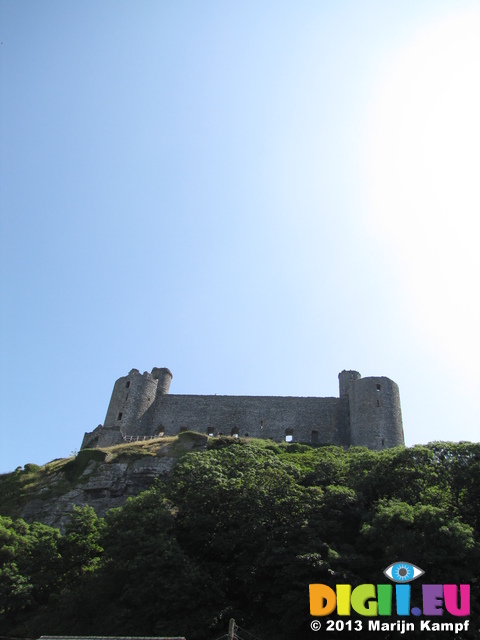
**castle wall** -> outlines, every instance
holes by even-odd
[[[287,434],[292,436],[292,442],[317,443],[329,443],[347,447],[349,442],[347,401],[339,398],[235,396],[165,395],[157,403],[153,427],[154,433],[162,432],[166,435],[176,435],[182,430],[192,430],[213,435],[236,435],[243,437],[270,438],[277,441],[285,441]]]
[[[110,446],[122,442],[124,436],[172,436],[188,429],[214,436],[222,435],[271,439],[278,442],[284,441],[345,446],[364,446],[375,450],[404,445],[403,429],[398,386],[387,377],[374,377],[362,378],[357,371],[342,371],[339,375],[340,398],[299,397],[174,395],[168,393],[172,375],[167,368],[154,368],[151,373],[140,374],[135,368],[115,383],[104,425],[85,435],[81,448]]]
[[[89,448],[106,447],[114,446],[123,442],[122,434],[119,427],[105,427],[100,425],[91,432],[85,432],[81,447],[81,449]]]

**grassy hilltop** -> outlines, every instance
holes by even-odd
[[[441,443],[375,452],[360,448],[319,447],[227,438],[208,438],[200,434],[183,434],[179,437],[81,452],[76,458],[55,461],[43,467],[31,465],[0,477],[0,636],[33,637],[44,635],[184,635],[190,640],[213,640],[224,633],[230,617],[262,639],[288,640],[318,637],[310,629],[308,590],[309,583],[340,584],[385,583],[384,568],[398,560],[410,562],[425,571],[425,583],[471,583],[472,621],[479,621],[478,580],[480,573],[480,444]],[[169,470],[152,486],[100,518],[89,505],[75,509],[66,521],[64,532],[37,522],[27,523],[17,517],[33,500],[51,504],[72,492],[99,485],[98,474],[118,467],[134,475],[151,468],[152,460]],[[478,638],[476,626],[456,638]],[[412,582],[412,604],[422,586]],[[381,638],[396,638],[396,632],[385,632]]]

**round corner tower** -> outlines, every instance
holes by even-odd
[[[148,426],[150,408],[153,404],[156,396],[158,379],[146,372],[142,375],[137,369],[132,369],[128,375],[118,379],[115,383],[105,421],[105,427],[120,427],[122,434],[127,434],[134,428],[138,433]]]
[[[161,368],[153,367],[151,374],[154,379],[157,380],[157,386],[156,391],[157,395],[164,395],[168,394],[173,375],[168,368]]]
[[[351,370],[344,370],[338,374],[339,384],[339,391],[340,397],[348,396],[350,386],[352,382],[361,378],[361,374],[359,372]]]
[[[404,446],[404,437],[400,402],[399,389],[395,382],[386,377],[367,377],[354,380],[349,389],[350,423],[350,434],[351,446],[364,446],[374,450],[380,450],[397,446]]]

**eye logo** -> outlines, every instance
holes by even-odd
[[[383,572],[387,578],[397,583],[406,583],[410,582],[424,574],[424,571],[418,567],[408,562],[395,562],[386,568]]]

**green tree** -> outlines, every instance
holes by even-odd
[[[174,528],[175,520],[171,505],[164,497],[163,490],[159,485],[133,499],[129,499],[124,507],[111,510],[106,517],[106,525],[101,540],[104,551],[101,570],[98,575],[102,596],[96,613],[97,629],[101,628],[103,633],[117,633],[137,635],[169,635],[173,632],[195,638],[197,626],[205,628],[217,612],[215,605],[216,585],[208,573],[200,568],[181,548],[177,542]]]
[[[472,581],[478,570],[478,545],[475,541],[473,530],[471,526],[462,522],[458,517],[452,518],[448,510],[429,505],[419,504],[411,505],[395,499],[390,501],[381,499],[370,520],[363,525],[361,532],[360,548],[367,547],[371,555],[385,565],[396,560],[407,560],[417,565],[427,573],[430,582],[443,582],[446,575],[451,582],[465,582]]]
[[[65,528],[65,532],[59,543],[59,548],[63,562],[63,581],[65,585],[70,585],[84,573],[95,569],[99,564],[103,549],[100,543],[101,536],[106,524],[102,518],[98,518],[93,508],[87,505],[82,507],[75,507]]]
[[[26,612],[31,612],[48,602],[50,596],[58,587],[61,580],[61,559],[58,548],[60,534],[58,530],[39,523],[29,525],[20,519],[16,520],[0,516],[0,631],[8,629],[25,619]]]

